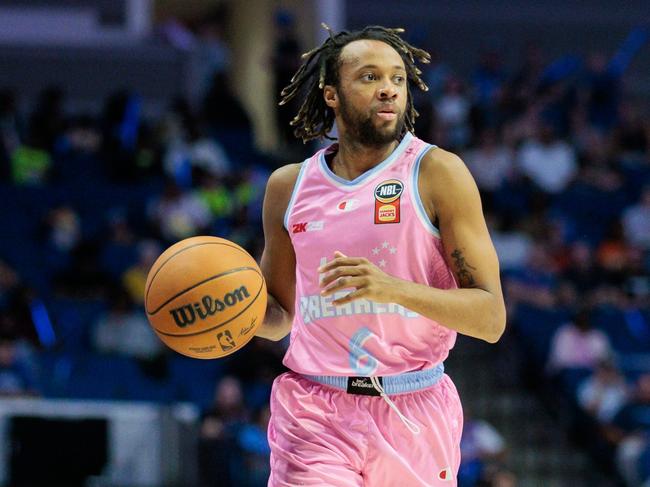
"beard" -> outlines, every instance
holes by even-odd
[[[394,129],[385,128],[387,129],[377,128],[373,120],[374,112],[366,115],[360,112],[355,112],[350,106],[342,92],[339,92],[340,106],[340,114],[342,119],[354,140],[362,145],[370,147],[382,147],[399,139],[404,127],[404,113],[398,114]]]

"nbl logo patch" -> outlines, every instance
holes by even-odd
[[[381,182],[375,189],[374,194],[375,199],[374,224],[400,223],[400,198],[403,191],[403,183],[396,179]]]

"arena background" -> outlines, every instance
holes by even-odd
[[[266,486],[269,448],[265,438],[270,383],[283,369],[280,359],[287,344],[256,340],[226,360],[189,360],[163,347],[149,329],[142,309],[142,290],[149,266],[166,246],[190,235],[213,234],[238,242],[258,258],[263,245],[260,210],[266,179],[275,167],[304,158],[317,147],[294,142],[287,124],[296,106],[276,110],[279,89],[298,66],[300,54],[324,39],[323,21],[337,31],[375,24],[406,28],[405,38],[432,53],[434,61],[423,71],[431,91],[416,95],[419,136],[463,156],[481,189],[485,212],[500,259],[508,312],[507,332],[496,346],[461,336],[446,365],[460,391],[466,411],[460,486],[650,486],[650,75],[649,8],[645,1],[427,1],[311,0],[307,1],[105,0],[5,0],[0,6],[0,452],[0,484],[10,486]]]

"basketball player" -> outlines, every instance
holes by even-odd
[[[497,258],[484,221],[477,187],[462,161],[455,155],[415,137],[412,130],[416,115],[410,86],[426,90],[415,61],[428,62],[428,54],[404,42],[399,35],[402,30],[374,26],[352,33],[331,34],[324,44],[303,56],[304,63],[283,93],[285,103],[304,89],[306,98],[293,122],[296,135],[305,140],[326,136],[336,121],[339,141],[301,163],[281,167],[269,178],[263,213],[265,248],[261,263],[269,293],[268,314],[257,335],[277,341],[291,332],[291,341],[283,362],[291,371],[275,379],[271,399],[271,417],[268,434],[271,447],[271,486],[454,486],[460,459],[459,444],[462,428],[462,410],[458,395],[442,364],[460,333],[495,343],[506,325]]]

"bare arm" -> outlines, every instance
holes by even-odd
[[[432,149],[423,159],[420,173],[419,188],[429,216],[433,220],[437,217],[447,263],[454,273],[459,289],[455,290],[441,290],[430,288],[409,291],[403,288],[399,302],[405,306],[463,334],[493,342],[497,341],[504,331],[506,315],[500,279],[498,259],[485,222],[478,190],[472,177],[462,160],[457,156],[441,149]]]
[[[265,244],[260,266],[267,285],[268,295],[268,303],[264,322],[256,332],[256,336],[276,341],[282,339],[290,332],[294,313],[295,283],[295,254],[288,234],[284,226],[284,217],[300,168],[300,164],[291,164],[280,168],[271,175],[268,181],[263,207],[263,221]]]
[[[458,157],[440,149],[433,149],[423,158],[419,186],[421,195],[429,216],[433,220],[437,217],[446,259],[456,278],[460,289],[446,290],[406,281],[388,275],[363,258],[346,257],[339,253],[335,259],[321,268],[321,272],[328,273],[322,282],[326,296],[344,288],[355,287],[355,291],[332,303],[338,305],[361,297],[381,302],[392,302],[397,303],[460,333],[478,338],[493,343],[499,339],[505,329],[505,307],[502,294],[497,256],[491,241],[483,215],[478,190],[468,170]]]

